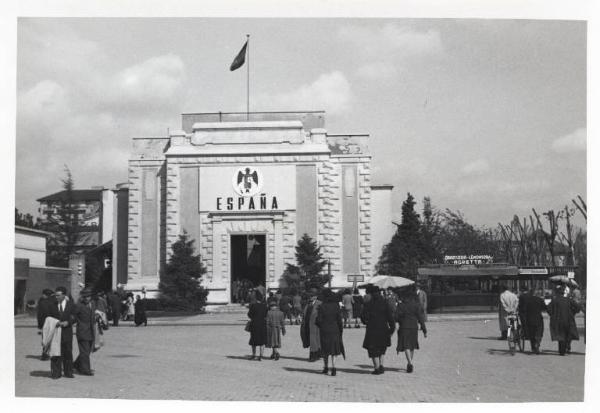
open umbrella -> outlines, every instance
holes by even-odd
[[[414,284],[414,281],[403,277],[397,276],[378,275],[371,278],[364,283],[358,286],[362,288],[369,284],[380,286],[381,289],[386,289],[389,287],[395,288],[408,286]]]
[[[577,283],[574,279],[568,278],[567,276],[563,275],[554,275],[556,276],[549,277],[549,280],[556,283],[562,283],[568,285],[572,287],[579,287]]]

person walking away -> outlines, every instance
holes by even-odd
[[[385,291],[381,291],[381,293],[383,293],[385,298],[392,313],[393,314],[395,313],[397,304],[398,302],[398,298],[392,287],[388,287]]]
[[[279,301],[279,309],[280,309],[284,316],[284,320],[288,319],[291,326],[292,322],[292,299],[288,293],[282,295],[281,299]]]
[[[343,318],[343,328],[349,328],[351,323],[351,319],[353,315],[352,310],[353,312],[353,297],[349,289],[347,289],[342,296]]]
[[[501,285],[500,289],[501,293],[499,297],[499,323],[501,334],[500,340],[507,340],[508,324],[508,316],[511,314],[516,314],[518,306],[518,297],[512,292],[508,289],[506,285]]]
[[[258,357],[258,361],[262,360],[264,349],[267,339],[267,335],[266,318],[268,309],[264,301],[263,296],[259,291],[255,291],[255,303],[251,303],[249,307],[248,317],[250,318],[250,337],[249,344],[252,348],[252,356],[248,359],[253,360],[256,358],[256,347],[258,346],[260,351]]]
[[[331,357],[331,375],[336,377],[335,357],[341,354],[345,358],[344,348],[342,338],[343,329],[342,318],[339,302],[339,296],[335,294],[329,289],[324,289],[322,294],[323,296],[323,302],[317,310],[317,316],[315,323],[319,329],[321,353],[323,357],[324,366],[322,373],[327,375],[329,357]]]
[[[564,296],[564,287],[558,286],[555,291],[555,295],[550,303],[547,307],[547,311],[550,316],[550,328],[552,341],[558,341],[558,346],[559,354],[563,356],[570,351],[571,340],[579,340],[577,328],[574,316],[580,311],[580,306],[570,298]]]
[[[395,317],[399,324],[398,331],[397,353],[404,352],[407,360],[407,365],[406,369],[407,373],[412,373],[414,369],[413,361],[414,357],[414,350],[419,349],[418,338],[418,327],[420,326],[425,338],[427,337],[427,331],[423,312],[416,291],[408,291],[403,300],[398,304]]]
[[[544,326],[542,311],[546,311],[546,305],[541,297],[535,296],[532,290],[525,288],[519,298],[518,312],[522,324],[525,337],[523,338],[530,340],[531,350],[534,354],[540,354],[539,347],[543,336]]]
[[[301,317],[303,313],[302,298],[302,297],[298,291],[299,290],[295,290],[292,299],[292,312],[294,319],[294,324],[298,325],[302,321]]]
[[[234,303],[238,303],[239,282],[238,280],[234,280],[232,284],[232,302]]]
[[[383,374],[385,370],[383,363],[387,347],[391,346],[391,336],[395,329],[395,322],[392,310],[388,302],[380,293],[378,285],[371,288],[371,299],[364,307],[361,319],[366,326],[366,331],[362,347],[368,351],[368,355],[372,360],[374,367],[372,374],[377,375]]]
[[[126,321],[133,320],[135,316],[134,298],[133,293],[129,293],[127,294],[126,305]]]
[[[121,316],[121,299],[115,290],[108,295],[108,301],[110,308],[113,324],[116,328],[119,324],[119,320]]]
[[[267,304],[267,305],[270,309],[271,303],[273,303],[278,304],[278,300],[277,298],[272,291],[268,293]]]
[[[98,291],[95,301],[96,311],[99,312],[102,322],[103,329],[106,330],[108,329],[108,303],[106,299],[105,295],[103,291]]]
[[[305,309],[300,330],[303,348],[309,348],[309,361],[313,362],[319,359],[321,355],[321,344],[319,328],[316,323],[318,312],[321,302],[318,298],[318,294],[316,290],[311,290],[309,301]]]
[[[92,292],[90,288],[84,288],[80,293],[80,300],[75,306],[74,314],[77,325],[76,334],[79,351],[79,355],[74,363],[75,369],[82,375],[93,376],[91,365],[90,356],[93,349],[95,338],[95,306],[91,300]]]
[[[280,356],[278,349],[282,347],[281,341],[281,337],[286,334],[285,323],[285,318],[283,312],[278,307],[277,302],[271,302],[269,311],[268,311],[266,319],[267,331],[267,338],[266,347],[272,349],[271,359],[279,360]]]
[[[135,308],[134,322],[136,327],[142,325],[147,326],[146,305],[146,299],[141,299],[140,295],[136,295]]]
[[[352,311],[353,316],[354,320],[354,327],[356,328],[360,328],[359,320],[362,313],[364,303],[363,302],[363,298],[359,293],[358,289],[356,287],[353,292]]]
[[[50,357],[51,365],[51,376],[54,380],[60,378],[63,373],[66,378],[73,378],[73,360],[72,353],[73,331],[72,326],[75,320],[74,313],[74,305],[71,301],[66,299],[67,291],[65,287],[60,286],[55,289],[55,297],[56,301],[52,306],[49,316],[58,319],[61,330],[61,335],[60,356]]]
[[[422,286],[423,287],[421,283],[417,283],[416,290],[417,297],[423,311],[424,319],[425,322],[429,321],[428,320],[427,308],[428,308],[427,293],[423,290]]]
[[[37,303],[36,310],[37,314],[37,318],[38,334],[41,334],[46,318],[50,315],[51,310],[51,306],[55,306],[56,302],[53,296],[54,292],[49,289],[44,289],[40,298]],[[50,358],[46,350],[45,352],[42,344],[42,349],[41,360],[44,361],[48,360]]]

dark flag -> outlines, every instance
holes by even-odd
[[[230,67],[230,71],[234,71],[241,67],[245,62],[246,51],[247,47],[248,41],[247,41],[242,48],[233,61]]]

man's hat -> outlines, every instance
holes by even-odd
[[[44,289],[42,293],[45,295],[50,296],[54,294],[54,291],[53,291],[49,289]]]
[[[86,287],[80,291],[80,296],[83,297],[88,297],[93,295],[93,292],[91,288]]]

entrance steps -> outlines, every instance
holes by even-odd
[[[234,303],[231,304],[220,304],[222,305],[216,304],[206,305],[205,309],[206,313],[217,314],[247,314],[248,310],[247,306]]]

